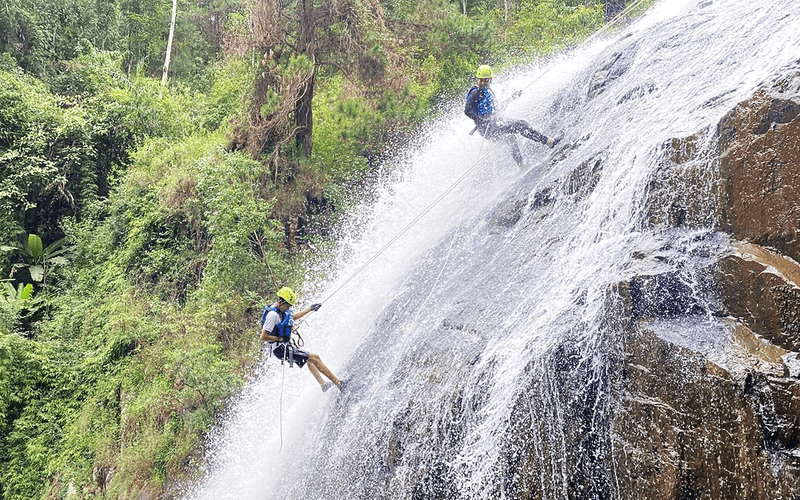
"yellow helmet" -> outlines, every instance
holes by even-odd
[[[282,299],[290,305],[294,305],[296,301],[296,294],[291,288],[287,287],[283,287],[277,292],[277,296]]]
[[[477,68],[476,74],[476,78],[483,79],[493,78],[493,72],[491,66],[487,65],[482,65]]]

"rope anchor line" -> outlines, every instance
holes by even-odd
[[[437,198],[412,220],[395,236],[349,276],[346,280],[325,298],[320,302],[324,304],[364,270],[367,266],[379,257],[423,217],[435,207],[440,202],[472,172],[488,158],[489,153],[486,153],[469,169],[465,172]],[[582,47],[588,43],[602,32],[617,23],[643,0],[636,0],[610,21],[584,40],[578,47]],[[509,101],[517,98],[528,88],[546,75],[550,70],[548,69],[523,88],[513,93]]]
[[[439,203],[473,171],[485,161],[488,157],[490,153],[487,153],[476,162],[471,168],[466,171],[419,214],[413,219],[396,235],[355,271],[340,285],[320,303],[325,303],[358,275],[371,263],[381,255]]]

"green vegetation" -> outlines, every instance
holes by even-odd
[[[151,0],[10,0],[0,12],[0,376],[0,498],[136,498],[141,492],[157,495],[198,469],[205,434],[260,355],[255,324],[262,308],[281,285],[302,286],[311,240],[326,245],[326,232],[352,201],[349,188],[390,153],[389,144],[405,138],[443,103],[464,92],[477,65],[487,62],[499,68],[546,55],[578,42],[603,24],[603,2],[591,0],[407,0],[311,2],[304,13],[299,2],[278,3],[243,0],[180,1],[169,85],[160,84],[172,2]],[[303,18],[327,15],[310,33]],[[281,22],[264,24],[278,11]]]

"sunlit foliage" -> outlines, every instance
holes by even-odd
[[[462,95],[478,64],[508,65],[530,61],[579,42],[603,23],[603,2],[576,0],[347,0],[326,12],[324,0],[309,4],[328,17],[304,50],[293,52],[298,36],[310,35],[292,22],[298,2],[283,2],[288,16],[270,30],[256,29],[258,8],[277,3],[245,0],[180,0],[169,86],[160,83],[172,2],[156,0],[9,0],[0,11],[0,248],[0,394],[0,498],[135,498],[144,491],[156,497],[176,481],[195,472],[202,458],[203,437],[260,355],[255,322],[265,302],[284,284],[302,288],[311,239],[323,248],[335,218],[354,202],[352,186],[364,181],[419,124]],[[313,110],[313,144],[294,138],[297,109]],[[251,148],[238,143],[244,127],[278,125]],[[305,88],[313,75],[313,99],[298,107],[296,90]],[[40,240],[42,252],[24,252],[32,234]]]

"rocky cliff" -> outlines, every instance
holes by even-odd
[[[635,279],[620,290],[633,322],[626,336],[614,385],[618,403],[613,434],[613,461],[622,498],[681,499],[771,499],[800,497],[800,270],[800,243],[797,239],[800,210],[800,70],[792,67],[732,110],[713,130],[698,131],[694,137],[677,139],[667,145],[661,179],[653,179],[651,223],[667,221],[676,226],[700,225],[711,214],[713,226],[729,236],[734,250],[717,256],[707,270],[708,287],[718,298],[716,322],[728,332],[728,342],[703,353],[671,341],[658,331],[660,319],[678,316],[653,305],[659,296],[683,302],[687,294],[670,277]],[[697,138],[710,134],[717,153],[698,160]],[[694,198],[700,178],[712,175],[711,196]]]
[[[573,499],[789,499],[800,498],[800,251],[797,238],[800,210],[800,70],[795,66],[766,84],[749,99],[739,104],[716,126],[665,143],[661,152],[662,165],[650,178],[642,232],[651,234],[654,243],[631,257],[644,263],[641,272],[608,291],[606,336],[598,351],[608,369],[599,379],[566,342],[548,357],[546,373],[550,373],[564,414],[541,417],[539,409],[553,405],[552,390],[542,391],[543,380],[533,380],[516,401],[510,438],[505,444],[504,484],[498,484],[495,496],[525,499],[549,498],[547,492],[562,489]],[[659,261],[674,261],[686,255],[706,263],[692,272],[673,265],[659,273]],[[575,171],[564,183],[566,193],[576,185],[587,186],[594,177],[587,171]],[[557,418],[564,423],[558,443],[541,438],[552,433],[546,422]],[[559,478],[558,470],[572,470],[570,477]]]

